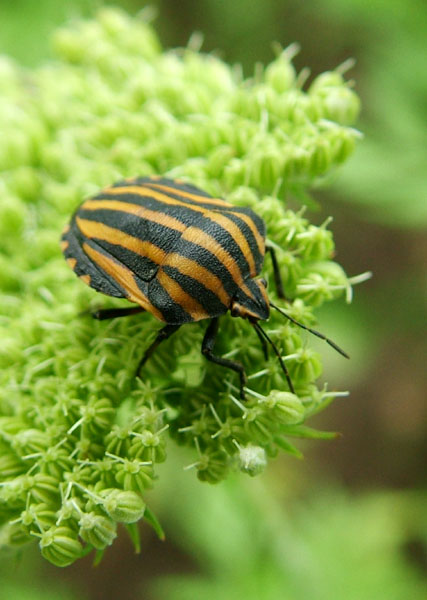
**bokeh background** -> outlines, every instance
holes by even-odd
[[[358,60],[348,76],[354,79],[364,108],[358,125],[365,137],[354,155],[326,188],[312,191],[321,208],[308,214],[316,224],[332,214],[338,261],[351,276],[372,269],[373,279],[356,289],[352,306],[339,301],[318,312],[320,328],[352,353],[349,363],[322,348],[327,378],[335,388],[352,391],[311,422],[313,426],[341,432],[342,437],[333,442],[299,443],[305,455],[304,462],[287,457],[276,460],[264,475],[251,481],[241,475],[214,488],[196,481],[193,473],[181,469],[188,459],[173,447],[150,502],[167,532],[167,540],[161,543],[145,525],[141,555],[135,555],[125,532],[95,569],[87,559],[63,570],[52,567],[30,549],[19,556],[2,556],[0,564],[0,599],[73,599],[108,600],[239,599],[327,600],[359,598],[377,600],[423,599],[427,597],[427,399],[426,284],[427,244],[427,4],[422,0],[275,0],[152,0],[149,5],[140,0],[113,1],[0,0],[0,52],[10,54],[24,65],[35,66],[50,59],[49,33],[70,18],[93,15],[104,4],[120,6],[134,15],[142,9],[152,11],[164,47],[185,46],[194,30],[204,34],[203,51],[218,53],[225,61],[242,64],[246,75],[252,75],[256,62],[267,63],[273,58],[272,42],[277,41],[284,47],[295,41],[302,47],[294,62],[299,70],[309,65],[312,77],[353,57]]]

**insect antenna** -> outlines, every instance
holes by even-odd
[[[300,327],[308,331],[319,338],[325,341],[340,354],[344,357],[348,359],[350,358],[348,354],[341,349],[337,344],[320,332],[309,327],[303,324],[296,320],[280,308],[271,302],[270,301],[270,306],[272,307],[284,316],[290,321]]]
[[[290,390],[294,395],[295,390],[292,382],[287,368],[283,360],[279,350],[272,340],[268,335],[261,327],[257,322],[253,322],[252,324],[259,338],[263,338],[270,344],[274,351],[278,359],[287,381]]]

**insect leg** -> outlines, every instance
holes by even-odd
[[[167,339],[175,332],[179,329],[180,325],[172,325],[167,325],[159,331],[155,339],[145,352],[138,365],[136,372],[136,376],[140,377],[140,371],[143,366],[153,353],[160,343]]]
[[[202,343],[202,353],[209,361],[233,370],[239,374],[240,378],[240,396],[243,401],[245,398],[244,388],[247,380],[243,365],[238,362],[219,357],[213,354],[213,350],[215,343],[217,332],[218,334],[219,321],[218,317],[212,319],[205,333]]]
[[[258,337],[261,344],[265,360],[268,360],[268,348],[266,340],[264,338],[258,330],[257,327],[254,327],[254,329]]]
[[[284,292],[283,283],[278,263],[275,251],[273,247],[267,244],[265,249],[270,253],[272,262],[275,285],[278,297],[281,299],[287,299]]]
[[[259,324],[255,322],[253,326],[257,332],[258,336],[262,335],[271,346],[279,361],[281,367],[285,375],[291,393],[295,394],[295,390],[287,368],[285,363],[282,358],[281,354],[279,350],[272,340]]]
[[[135,307],[118,308],[106,309],[100,309],[91,313],[92,317],[98,320],[103,320],[110,319],[118,317],[127,316],[146,311],[143,307],[137,306]]]

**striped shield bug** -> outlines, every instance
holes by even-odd
[[[152,176],[129,179],[117,182],[81,204],[63,231],[61,247],[69,266],[87,285],[104,294],[127,299],[137,306],[99,310],[93,313],[94,318],[101,320],[147,311],[165,324],[139,362],[137,374],[160,343],[168,338],[184,324],[205,319],[210,320],[202,342],[202,353],[209,361],[238,372],[240,379],[240,394],[243,399],[246,380],[244,367],[239,362],[214,355],[214,347],[219,325],[219,317],[229,311],[232,316],[246,319],[254,328],[262,344],[266,356],[268,343],[277,356],[291,392],[295,390],[286,366],[277,347],[258,322],[268,319],[271,306],[293,323],[323,339],[344,356],[349,358],[336,344],[322,334],[298,322],[268,299],[265,279],[257,278],[262,268],[266,251],[270,253],[278,296],[284,298],[282,281],[274,249],[265,240],[265,225],[262,219],[249,208],[235,206],[225,200],[213,197],[192,185],[181,181]]]

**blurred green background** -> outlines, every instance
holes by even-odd
[[[142,553],[136,556],[124,533],[95,569],[88,559],[60,571],[39,558],[35,548],[18,557],[3,556],[0,565],[0,599],[82,599],[161,600],[192,598],[325,600],[346,599],[423,599],[427,597],[426,388],[426,323],[427,195],[426,153],[427,143],[427,4],[421,0],[265,0],[261,2],[246,0],[154,0],[149,4],[136,0],[109,3],[100,1],[4,0],[0,4],[0,51],[14,56],[22,64],[34,66],[50,58],[49,33],[69,18],[93,15],[102,4],[121,6],[134,15],[143,8],[156,14],[155,25],[165,48],[186,45],[194,30],[204,33],[203,51],[217,51],[225,61],[242,63],[246,75],[250,76],[256,63],[272,60],[272,41],[277,41],[284,47],[296,40],[302,47],[294,62],[299,70],[309,65],[312,77],[354,56],[358,61],[348,76],[353,77],[364,108],[358,127],[366,134],[356,153],[326,189],[313,190],[322,208],[309,216],[317,224],[332,214],[338,260],[350,275],[372,269],[374,278],[356,290],[352,306],[336,303],[318,312],[320,328],[352,353],[347,365],[322,348],[328,380],[338,389],[351,389],[350,397],[337,402],[311,425],[339,431],[344,435],[336,441],[300,444],[306,457],[303,462],[284,457],[270,466],[266,474],[252,481],[240,476],[216,487],[199,484],[192,473],[180,471],[187,458],[172,448],[151,503],[167,532],[167,542],[159,542],[145,526]]]

